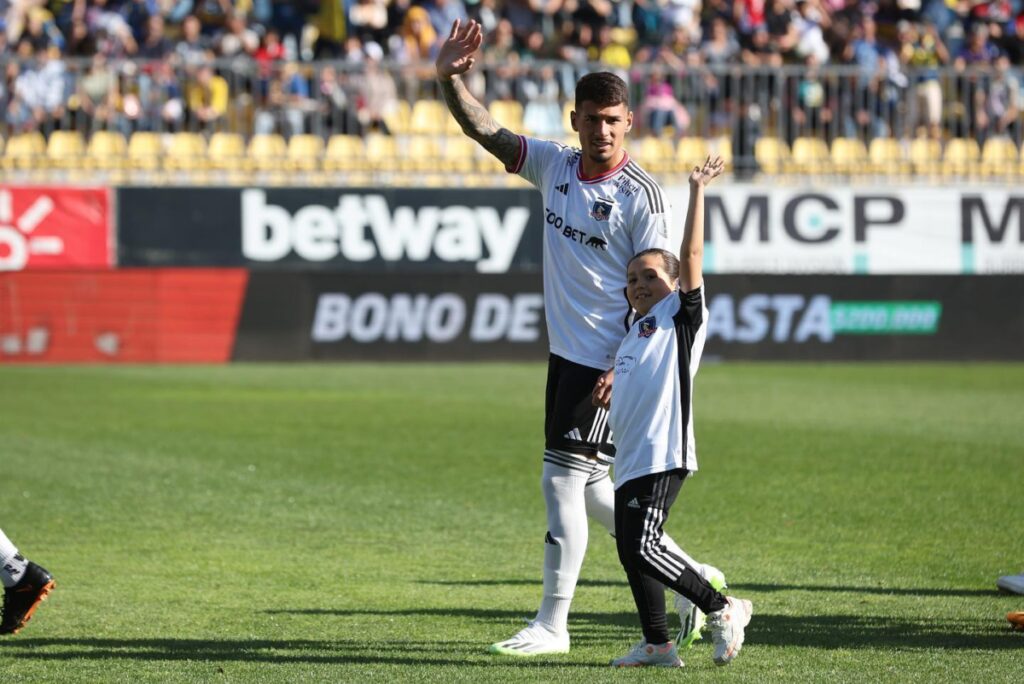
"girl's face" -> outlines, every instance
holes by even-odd
[[[664,260],[659,254],[650,254],[634,259],[629,265],[627,271],[627,285],[626,289],[627,299],[638,315],[642,316],[647,314],[651,308],[675,290],[678,281],[672,278],[666,273]]]

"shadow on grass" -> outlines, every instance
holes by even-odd
[[[829,592],[836,593],[857,593],[887,595],[969,597],[996,596],[1000,593],[995,589],[939,588],[893,587],[875,587],[840,585],[740,583],[732,587],[737,590],[745,590],[762,592],[795,591]],[[416,583],[443,586],[542,586],[541,579],[520,579],[423,580]],[[581,579],[576,586],[588,587],[628,587],[626,580]]]

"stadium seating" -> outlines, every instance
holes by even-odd
[[[801,174],[815,175],[832,172],[831,155],[828,145],[823,139],[814,137],[798,137],[793,141],[791,165],[789,170]]]
[[[440,168],[449,173],[472,173],[475,169],[475,159],[479,145],[473,140],[464,135],[454,136],[450,135],[445,137]]]
[[[755,159],[760,169],[765,173],[773,175],[781,173],[789,167],[791,157],[789,148],[785,142],[775,137],[760,137],[755,143]]]
[[[708,143],[705,139],[696,137],[684,137],[679,140],[676,146],[675,161],[676,168],[679,173],[687,173],[696,165],[703,163],[709,154],[709,147]]]
[[[834,172],[843,175],[854,175],[866,173],[870,170],[868,152],[863,142],[856,138],[838,138],[833,141],[831,148],[831,161]]]
[[[323,170],[330,172],[348,172],[365,170],[367,166],[366,153],[363,138],[359,136],[337,134],[330,137],[327,144],[323,162]]]
[[[633,142],[640,165],[649,172],[655,174],[662,174],[673,171],[676,152],[672,138],[645,136]]]
[[[983,176],[991,177],[1011,175],[1017,171],[1019,156],[1017,148],[1013,141],[1005,137],[993,137],[985,141],[981,151],[981,172]]]
[[[323,139],[320,135],[306,134],[292,136],[289,140],[287,146],[287,167],[293,170],[308,173],[319,170],[325,147]]]
[[[246,144],[244,138],[238,133],[216,132],[211,135],[208,145],[208,157],[210,167],[216,170],[225,171],[238,170],[242,168],[246,150]]]
[[[169,142],[163,162],[164,169],[172,172],[177,171],[194,172],[207,168],[207,145],[206,140],[200,133],[186,132],[180,132],[172,135]]]
[[[411,134],[432,135],[439,135],[445,132],[448,124],[446,120],[450,115],[445,104],[436,100],[417,100],[412,106],[409,130]]]
[[[512,131],[522,131],[524,127],[523,119],[524,115],[524,108],[518,101],[502,100],[495,100],[488,108],[490,114],[499,125]]]
[[[903,148],[899,141],[892,138],[875,138],[870,143],[868,151],[870,169],[872,173],[883,175],[904,175],[909,174],[912,165],[906,160]]]
[[[384,116],[384,121],[391,133],[395,135],[400,135],[408,133],[410,128],[411,112],[411,108],[408,102],[401,100],[396,103],[395,109]]]
[[[435,172],[439,170],[441,165],[441,145],[439,136],[424,136],[414,136],[409,139],[406,154],[399,159],[398,168],[403,171],[412,171],[420,173]]]
[[[65,170],[81,168],[85,158],[86,144],[80,132],[76,131],[70,131],[58,130],[51,133],[47,142],[46,156],[50,168]]]
[[[979,164],[981,156],[978,144],[974,139],[960,138],[953,138],[948,141],[942,157],[942,171],[945,176],[963,177],[977,174],[979,170]]]
[[[153,132],[134,132],[129,140],[128,147],[128,155],[130,167],[135,170],[144,171],[155,171],[159,169],[163,153],[163,141],[160,134]]]
[[[7,142],[3,162],[3,168],[11,170],[25,170],[39,168],[44,165],[47,148],[46,140],[40,132],[30,132],[15,135]]]
[[[127,142],[122,134],[116,131],[105,131],[101,130],[93,133],[87,146],[85,163],[86,168],[104,171],[112,171],[124,168],[128,152]]]
[[[933,176],[939,174],[942,150],[940,141],[923,137],[918,137],[911,141],[910,148],[910,159],[915,174]]]
[[[366,158],[370,169],[377,171],[393,171],[397,169],[397,162],[400,156],[398,144],[395,137],[375,133],[366,136]]]
[[[257,171],[274,172],[283,169],[287,154],[287,144],[282,136],[277,134],[256,134],[249,141],[247,156],[247,163],[250,169]]]

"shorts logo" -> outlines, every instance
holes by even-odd
[[[650,338],[655,332],[657,330],[656,317],[650,316],[640,321],[638,337],[641,338]]]
[[[603,198],[599,198],[594,204],[590,213],[591,217],[599,221],[607,222],[609,219],[611,211],[614,205],[614,200]]]

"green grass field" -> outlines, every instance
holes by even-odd
[[[544,368],[541,364],[477,365],[238,365],[219,367],[0,367],[0,525],[26,554],[54,572],[59,587],[21,634],[0,640],[0,682],[39,681],[381,681],[480,682],[567,681],[1020,682],[1024,672],[1024,633],[1010,632],[1004,613],[1024,607],[1024,598],[997,594],[995,577],[1024,569],[1024,365],[706,365],[697,378],[696,415],[701,473],[685,486],[667,528],[692,555],[723,568],[735,594],[754,600],[755,614],[742,655],[727,669],[713,666],[709,641],[686,653],[684,671],[613,671],[605,665],[639,638],[638,625],[612,540],[595,526],[570,622],[574,648],[569,655],[522,661],[489,656],[485,646],[518,630],[539,603],[544,518],[539,485]]]

